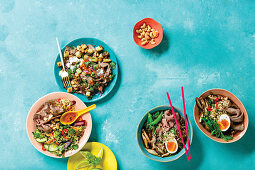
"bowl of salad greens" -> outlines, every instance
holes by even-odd
[[[60,118],[62,114],[68,111],[77,110],[81,110],[87,106],[77,97],[71,94],[63,92],[54,92],[42,97],[33,105],[28,114],[27,119],[27,133],[30,140],[32,144],[37,150],[46,155],[52,157],[59,158],[68,157],[73,155],[79,151],[87,142],[90,136],[92,128],[92,121],[90,113],[86,113],[81,116],[72,124],[68,125],[64,125],[60,122]]]

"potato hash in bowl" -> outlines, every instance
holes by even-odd
[[[71,93],[75,93],[85,95],[88,99],[92,99],[94,95],[99,94],[100,96],[104,93],[105,89],[113,80],[116,75],[113,72],[114,69],[116,69],[116,62],[110,58],[110,53],[101,45],[94,45],[82,43],[82,44],[76,46],[66,45],[64,52],[64,59],[65,69],[67,70],[68,76],[71,82],[71,87],[67,88],[67,92]],[[62,64],[60,61],[56,63],[58,67],[62,68]],[[59,76],[62,77],[63,70],[59,70]]]

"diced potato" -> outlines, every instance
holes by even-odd
[[[91,94],[91,92],[87,91],[86,94],[86,95],[88,98]]]
[[[60,67],[62,66],[62,62],[57,62],[57,66]]]
[[[88,60],[89,58],[89,56],[88,55],[84,55],[84,60]]]
[[[69,52],[65,50],[64,54],[64,58],[67,58],[69,56]]]
[[[73,87],[69,87],[67,90],[68,93],[71,93],[73,89],[71,88]]]
[[[103,62],[111,62],[111,59],[103,59]]]
[[[78,50],[75,54],[77,58],[81,58],[81,52],[79,51]]]
[[[73,85],[76,83],[74,82],[76,81],[72,80],[71,83]]]
[[[103,47],[100,45],[95,48],[97,52],[99,52],[103,50]]]
[[[77,75],[78,74],[82,73],[82,70],[80,68],[76,70]]]
[[[81,47],[82,49],[86,49],[87,47],[87,45],[86,44],[82,44]]]
[[[90,54],[94,53],[93,52],[93,49],[88,49],[87,53]]]
[[[82,72],[81,75],[84,76],[87,74],[84,72]]]
[[[101,53],[98,58],[103,58],[103,55]]]

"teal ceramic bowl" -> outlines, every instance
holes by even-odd
[[[185,152],[185,150],[184,148],[178,153],[172,156],[164,157],[162,158],[151,154],[147,152],[144,146],[141,135],[142,128],[147,119],[148,114],[149,112],[152,113],[156,111],[165,110],[170,109],[171,111],[171,107],[170,106],[162,105],[164,106],[159,106],[152,109],[146,113],[140,122],[137,129],[137,139],[138,145],[144,155],[148,158],[156,161],[163,162],[170,162],[176,160],[182,156]],[[187,115],[187,123],[189,130],[189,135],[190,145],[192,142],[193,134],[193,130],[192,125]],[[175,107],[174,108],[175,112],[178,112],[184,119],[184,116],[183,111]],[[188,145],[186,142],[186,147],[188,150]]]
[[[104,93],[102,95],[96,94],[94,95],[92,99],[87,99],[86,95],[74,93],[74,95],[80,98],[83,102],[88,103],[97,101],[107,96],[113,89],[117,81],[118,75],[118,66],[117,59],[114,53],[110,48],[110,47],[103,42],[97,39],[93,38],[79,38],[81,39],[77,39],[69,43],[63,48],[62,49],[62,54],[67,46],[73,46],[75,47],[82,44],[90,44],[94,46],[96,46],[101,45],[105,50],[109,52],[110,56],[110,59],[116,63],[116,67],[113,71],[113,73],[115,76],[111,83],[104,89]],[[54,69],[54,73],[56,81],[61,91],[66,92],[66,90],[63,86],[61,79],[60,75],[59,77],[59,72],[62,68],[57,67],[56,63],[60,61],[60,55],[58,54],[55,62]]]

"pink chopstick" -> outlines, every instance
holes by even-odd
[[[167,91],[167,95],[171,109],[172,109],[172,114],[173,112],[174,117],[177,127],[178,130],[183,144],[187,157],[189,162],[190,162],[190,161],[187,149],[184,141],[182,135],[178,122],[175,114],[174,109],[172,105],[170,97],[168,92]]]
[[[189,136],[187,122],[187,117],[186,113],[185,102],[184,94],[183,85],[181,88],[182,92],[183,106],[184,111],[185,123],[186,132],[188,147],[189,155],[189,159],[191,159],[190,148]]]

